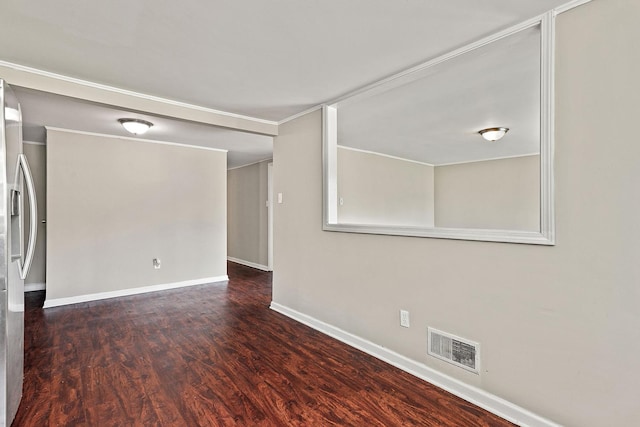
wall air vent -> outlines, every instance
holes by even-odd
[[[471,341],[428,327],[428,354],[439,359],[443,360],[469,371],[479,374],[480,370],[480,347],[479,343]]]

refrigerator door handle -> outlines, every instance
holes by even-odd
[[[18,266],[20,277],[25,280],[32,263],[35,251],[37,232],[37,205],[34,182],[28,163],[26,156],[23,154],[19,154],[18,159],[18,169],[22,169],[26,184],[30,209],[30,221],[29,230],[30,228],[28,243],[24,261],[23,263],[18,262]]]

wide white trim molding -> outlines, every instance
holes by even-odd
[[[71,297],[51,299],[47,299],[44,304],[44,308],[49,308],[66,305],[113,298],[172,289],[212,283],[216,283],[228,281],[228,275],[210,277],[156,285],[131,288],[114,291],[80,295]]]
[[[44,283],[28,283],[30,284],[25,283],[24,286],[24,292],[29,292],[46,290],[46,284]]]
[[[497,396],[437,371],[425,365],[379,345],[295,310],[272,301],[270,307],[273,310],[366,353],[447,391],[473,404],[520,426],[535,427],[560,427],[560,425]]]
[[[236,258],[227,256],[228,261],[243,265],[254,268],[264,271],[271,271],[271,269],[267,266]]]

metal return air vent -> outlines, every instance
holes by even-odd
[[[428,327],[428,354],[432,356],[445,361],[469,371],[479,374],[480,370],[480,347],[479,343],[471,341]]]

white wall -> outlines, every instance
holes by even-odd
[[[146,142],[139,140],[94,135],[47,129],[47,304],[54,300],[188,281],[210,281],[226,277],[226,152]],[[152,258],[161,258],[161,269],[153,269]]]
[[[25,142],[23,145],[23,151],[28,161],[34,182],[36,193],[38,212],[38,228],[36,246],[32,265],[25,281],[25,288],[27,291],[44,289],[46,281],[46,224],[41,222],[46,219],[46,146],[42,144],[37,144]],[[28,235],[29,211],[25,211],[25,243]],[[25,197],[25,206],[29,200]]]
[[[338,206],[338,223],[345,223],[434,227],[434,167],[423,164],[343,147],[337,147],[338,197],[343,200],[343,204]]]
[[[555,170],[557,246],[545,246],[322,232],[322,180],[321,113],[314,112],[282,125],[274,146],[275,192],[283,192],[284,203],[275,205],[275,253],[273,301],[375,343],[564,425],[582,426],[628,426],[640,424],[637,390],[640,379],[640,262],[640,199],[637,195],[640,182],[638,131],[640,55],[636,40],[640,40],[640,3],[636,0],[595,0],[557,17],[556,122]],[[426,355],[426,326],[432,326],[482,343],[482,372],[477,376]],[[412,328],[400,328],[398,309],[410,310]]]
[[[268,269],[268,208],[266,204],[268,197],[268,179],[267,166],[272,160],[267,160],[259,163],[229,170],[227,173],[228,191],[227,197],[228,257],[233,260],[264,269]]]
[[[528,156],[435,167],[435,223],[437,227],[540,231],[540,156]]]

